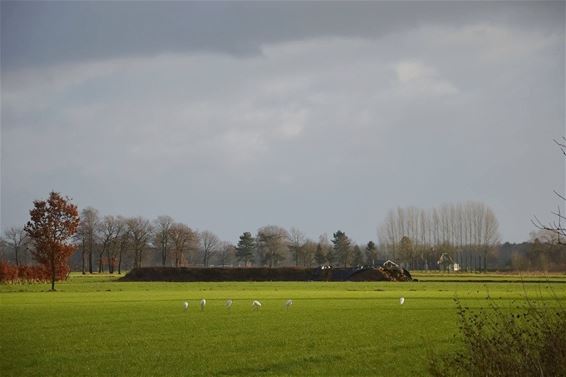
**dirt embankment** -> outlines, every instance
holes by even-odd
[[[377,268],[363,268],[359,269],[345,268],[313,268],[309,269],[288,267],[274,268],[255,267],[249,268],[226,268],[158,267],[135,268],[119,280],[126,281],[170,281],[174,282],[223,281],[408,281],[412,279],[406,271],[402,272],[389,270],[381,267]]]

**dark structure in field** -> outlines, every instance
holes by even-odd
[[[313,268],[309,269],[289,267],[273,268],[260,267],[244,268],[227,268],[157,267],[135,268],[120,280],[125,281],[165,281],[186,282],[209,281],[412,281],[411,275],[406,269],[383,266],[375,268]]]

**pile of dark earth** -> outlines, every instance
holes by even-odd
[[[195,267],[153,267],[135,268],[119,280],[124,281],[160,281],[183,282],[195,282],[244,281],[413,281],[412,277],[406,269],[400,268],[390,268],[382,266],[379,267],[337,268],[328,267],[310,268],[282,267],[275,268],[259,267],[249,267],[245,268],[235,267],[211,267],[207,268]]]

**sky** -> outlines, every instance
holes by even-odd
[[[301,229],[312,240],[340,229],[360,244],[377,239],[377,230],[389,210],[401,207],[431,208],[469,200],[486,203],[498,218],[502,241],[519,242],[529,239],[534,215],[546,222],[553,220],[551,213],[561,203],[552,191],[565,192],[565,160],[553,140],[565,136],[565,2],[469,2],[465,1],[369,2],[1,2],[1,138],[0,227],[20,226],[26,223],[33,200],[46,198],[51,190],[70,196],[80,209],[91,205],[103,215],[141,216],[152,219],[165,214],[198,230],[211,230],[224,240],[236,243],[239,235],[269,224]]]

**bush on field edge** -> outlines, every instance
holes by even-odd
[[[566,309],[555,294],[554,299],[549,303],[527,299],[525,303],[513,309],[503,309],[488,297],[489,307],[474,311],[463,305],[461,301],[456,299],[460,335],[463,343],[458,351],[447,354],[434,354],[430,356],[429,371],[434,377],[457,376],[486,377],[490,376],[509,377],[550,376],[555,377],[566,376]]]

